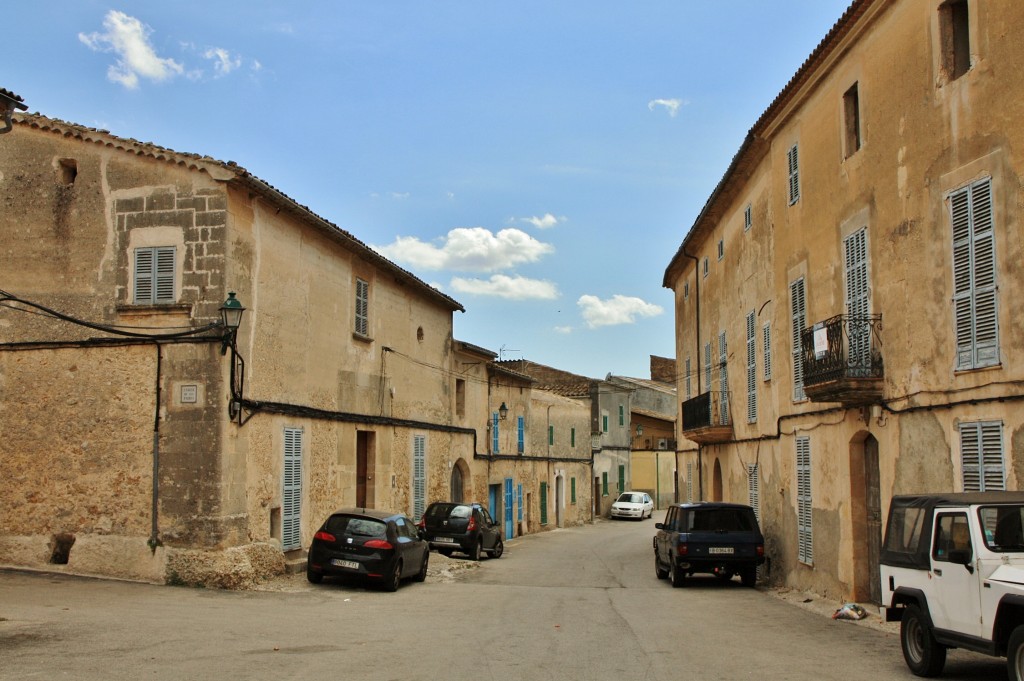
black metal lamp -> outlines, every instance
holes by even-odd
[[[224,329],[224,335],[221,354],[225,355],[229,346],[233,346],[235,334],[240,325],[242,315],[245,310],[240,301],[235,298],[235,292],[229,292],[228,297],[219,309],[221,314],[221,322]]]
[[[502,402],[498,410],[500,420],[505,420],[508,414],[508,408],[504,402]]]

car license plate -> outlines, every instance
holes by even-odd
[[[454,543],[455,539],[448,537],[437,537],[433,540],[439,543]]]
[[[339,559],[332,559],[331,563],[333,566],[356,570],[360,567],[358,562]]]
[[[709,554],[733,554],[734,552],[733,547],[709,547]]]

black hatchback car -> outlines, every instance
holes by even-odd
[[[429,557],[429,545],[421,538],[413,521],[404,515],[375,510],[348,508],[334,512],[315,534],[308,553],[307,578],[311,583],[320,583],[324,576],[359,577],[376,581],[387,591],[396,591],[402,579],[409,577],[422,582],[426,579]]]
[[[673,586],[682,587],[686,577],[698,573],[711,573],[724,580],[728,580],[739,573],[743,586],[754,587],[757,577],[757,567],[764,562],[764,540],[753,509],[745,505],[715,502],[701,502],[689,504],[675,504],[669,507],[664,522],[654,524],[657,531],[653,541],[654,547],[656,574],[659,579],[671,578]]]
[[[477,503],[433,502],[427,509],[419,523],[422,536],[429,542],[431,548],[435,548],[443,555],[448,556],[456,550],[466,554],[473,560],[479,560],[484,551],[492,558],[499,558],[503,553],[503,540],[500,526],[490,515],[486,508]]]

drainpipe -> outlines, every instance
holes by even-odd
[[[160,544],[158,533],[159,465],[159,435],[161,392],[161,374],[162,352],[161,344],[156,344],[157,354],[155,396],[155,407],[153,432],[152,471],[152,481],[151,534],[147,543],[153,553]]]
[[[695,265],[695,329],[697,369],[697,394],[701,394],[700,348],[700,270],[700,262],[698,258],[688,253],[684,244],[682,250],[683,255],[693,261]],[[699,500],[704,500],[703,489],[703,472],[702,459],[703,445],[698,442],[698,490]]]

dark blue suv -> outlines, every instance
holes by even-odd
[[[685,578],[696,573],[711,573],[724,580],[728,580],[738,573],[744,586],[753,587],[757,579],[757,567],[764,562],[764,541],[753,508],[745,505],[715,502],[699,502],[686,504],[674,504],[668,508],[664,522],[655,524],[657,531],[654,541],[656,575],[660,580],[670,577],[674,587],[683,587]]]

